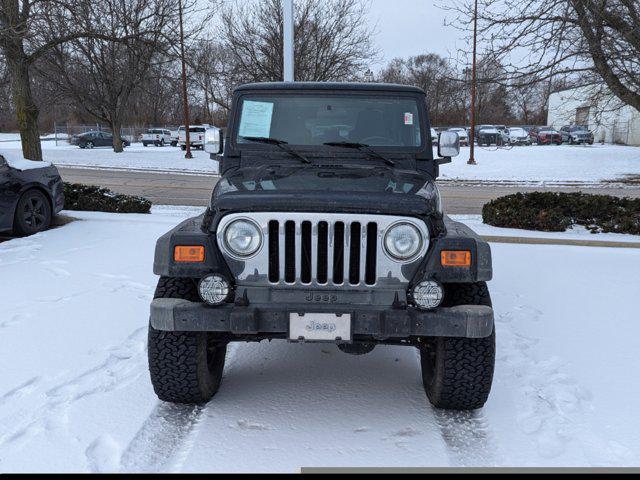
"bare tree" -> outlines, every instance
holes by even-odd
[[[428,92],[427,103],[432,124],[437,125],[445,125],[455,123],[457,118],[459,122],[459,112],[456,111],[464,101],[465,94],[464,85],[457,77],[457,73],[447,59],[435,54],[425,54],[403,59],[395,59],[380,73],[380,80],[384,82],[406,84],[417,86]]]
[[[469,93],[470,78],[466,69],[460,71],[456,62],[434,54],[425,54],[405,59],[394,59],[380,72],[379,80],[386,82],[415,85],[427,91],[427,103],[432,124],[442,126],[466,124],[468,119]],[[503,75],[502,66],[494,57],[487,56],[480,59],[478,64],[477,113],[480,123],[506,123],[514,118],[509,100],[507,87],[496,82],[495,79]]]
[[[39,136],[38,119],[39,111],[31,89],[31,71],[34,63],[50,50],[71,40],[86,37],[101,37],[101,34],[87,30],[74,21],[76,12],[94,3],[90,0],[0,0],[0,50],[6,61],[11,87],[12,100],[21,137],[23,155],[30,160],[42,160],[42,154]]]
[[[42,68],[46,69],[53,88],[62,96],[71,101],[97,119],[106,123],[111,128],[114,139],[114,152],[122,152],[121,129],[124,119],[131,115],[132,98],[134,93],[161,64],[170,62],[170,50],[175,41],[177,2],[173,0],[104,0],[100,3],[92,2],[75,12],[75,20],[84,30],[99,32],[101,37],[86,37],[76,38],[51,49],[49,54],[42,58]],[[185,7],[194,6],[193,1]],[[117,37],[119,41],[110,41]]]
[[[640,1],[631,0],[479,0],[479,33],[487,48],[505,64],[505,74],[501,81],[524,85],[536,82],[547,82],[552,79],[570,77],[584,83],[604,83],[612,93],[624,103],[640,110]],[[457,12],[457,17],[449,23],[467,28],[472,22],[471,0],[459,0],[442,7]]]
[[[199,78],[198,83],[208,97],[209,101],[224,109],[229,109],[230,93],[237,84],[250,82],[281,81],[283,77],[283,21],[281,0],[265,0],[249,4],[238,1],[227,4],[222,14],[221,38],[199,45],[199,57],[192,61],[192,73]],[[297,0],[295,6],[295,59],[296,81],[341,81],[361,78],[362,74],[377,57],[378,53],[373,43],[374,30],[369,26],[367,17],[369,2],[362,0]]]

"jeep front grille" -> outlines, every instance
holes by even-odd
[[[272,285],[284,288],[294,287],[337,288],[357,288],[404,284],[408,283],[419,265],[428,246],[428,230],[423,222],[414,218],[374,215],[280,212],[276,213],[261,212],[248,214],[232,214],[223,218],[218,227],[218,243],[239,285]],[[423,250],[418,257],[410,262],[397,262],[389,258],[384,251],[382,243],[386,229],[400,221],[411,222],[419,229],[425,240]],[[254,257],[240,260],[227,253],[224,246],[223,233],[228,224],[240,218],[248,219],[258,224],[263,233],[262,247]]]
[[[321,285],[343,285],[347,283],[354,286],[364,284],[373,286],[376,282],[377,237],[378,229],[377,223],[352,222],[348,224],[343,221],[330,222],[325,220],[314,223],[308,219],[298,223],[293,220],[286,221],[270,220],[268,231],[268,274],[270,283],[278,283],[283,280],[288,284],[297,284],[310,285],[314,283]]]

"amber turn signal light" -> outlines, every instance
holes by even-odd
[[[471,251],[441,251],[441,262],[442,266],[449,267],[471,267]]]
[[[174,261],[182,263],[200,263],[204,262],[205,258],[205,248],[202,246],[176,246],[174,250]]]

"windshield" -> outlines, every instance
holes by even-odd
[[[570,131],[574,132],[575,131],[588,131],[587,127],[583,126],[573,126],[575,127],[571,127]]]
[[[516,136],[523,136],[527,135],[526,131],[524,129],[518,128],[513,128],[509,129],[509,131],[510,134]]]
[[[327,143],[344,142],[356,143],[373,146],[414,148],[422,146],[421,123],[417,99],[397,96],[363,95],[324,95],[308,94],[269,94],[245,96],[241,105],[240,121],[236,134],[236,143],[241,144],[255,143],[248,138],[271,138],[297,146],[321,146]]]

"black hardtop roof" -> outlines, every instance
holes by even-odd
[[[237,92],[261,90],[270,91],[276,90],[280,91],[285,90],[299,91],[304,90],[322,90],[359,91],[388,92],[396,92],[413,93],[425,95],[424,91],[418,87],[405,85],[378,83],[350,83],[328,82],[268,82],[264,83],[252,83],[239,86],[234,90]]]

